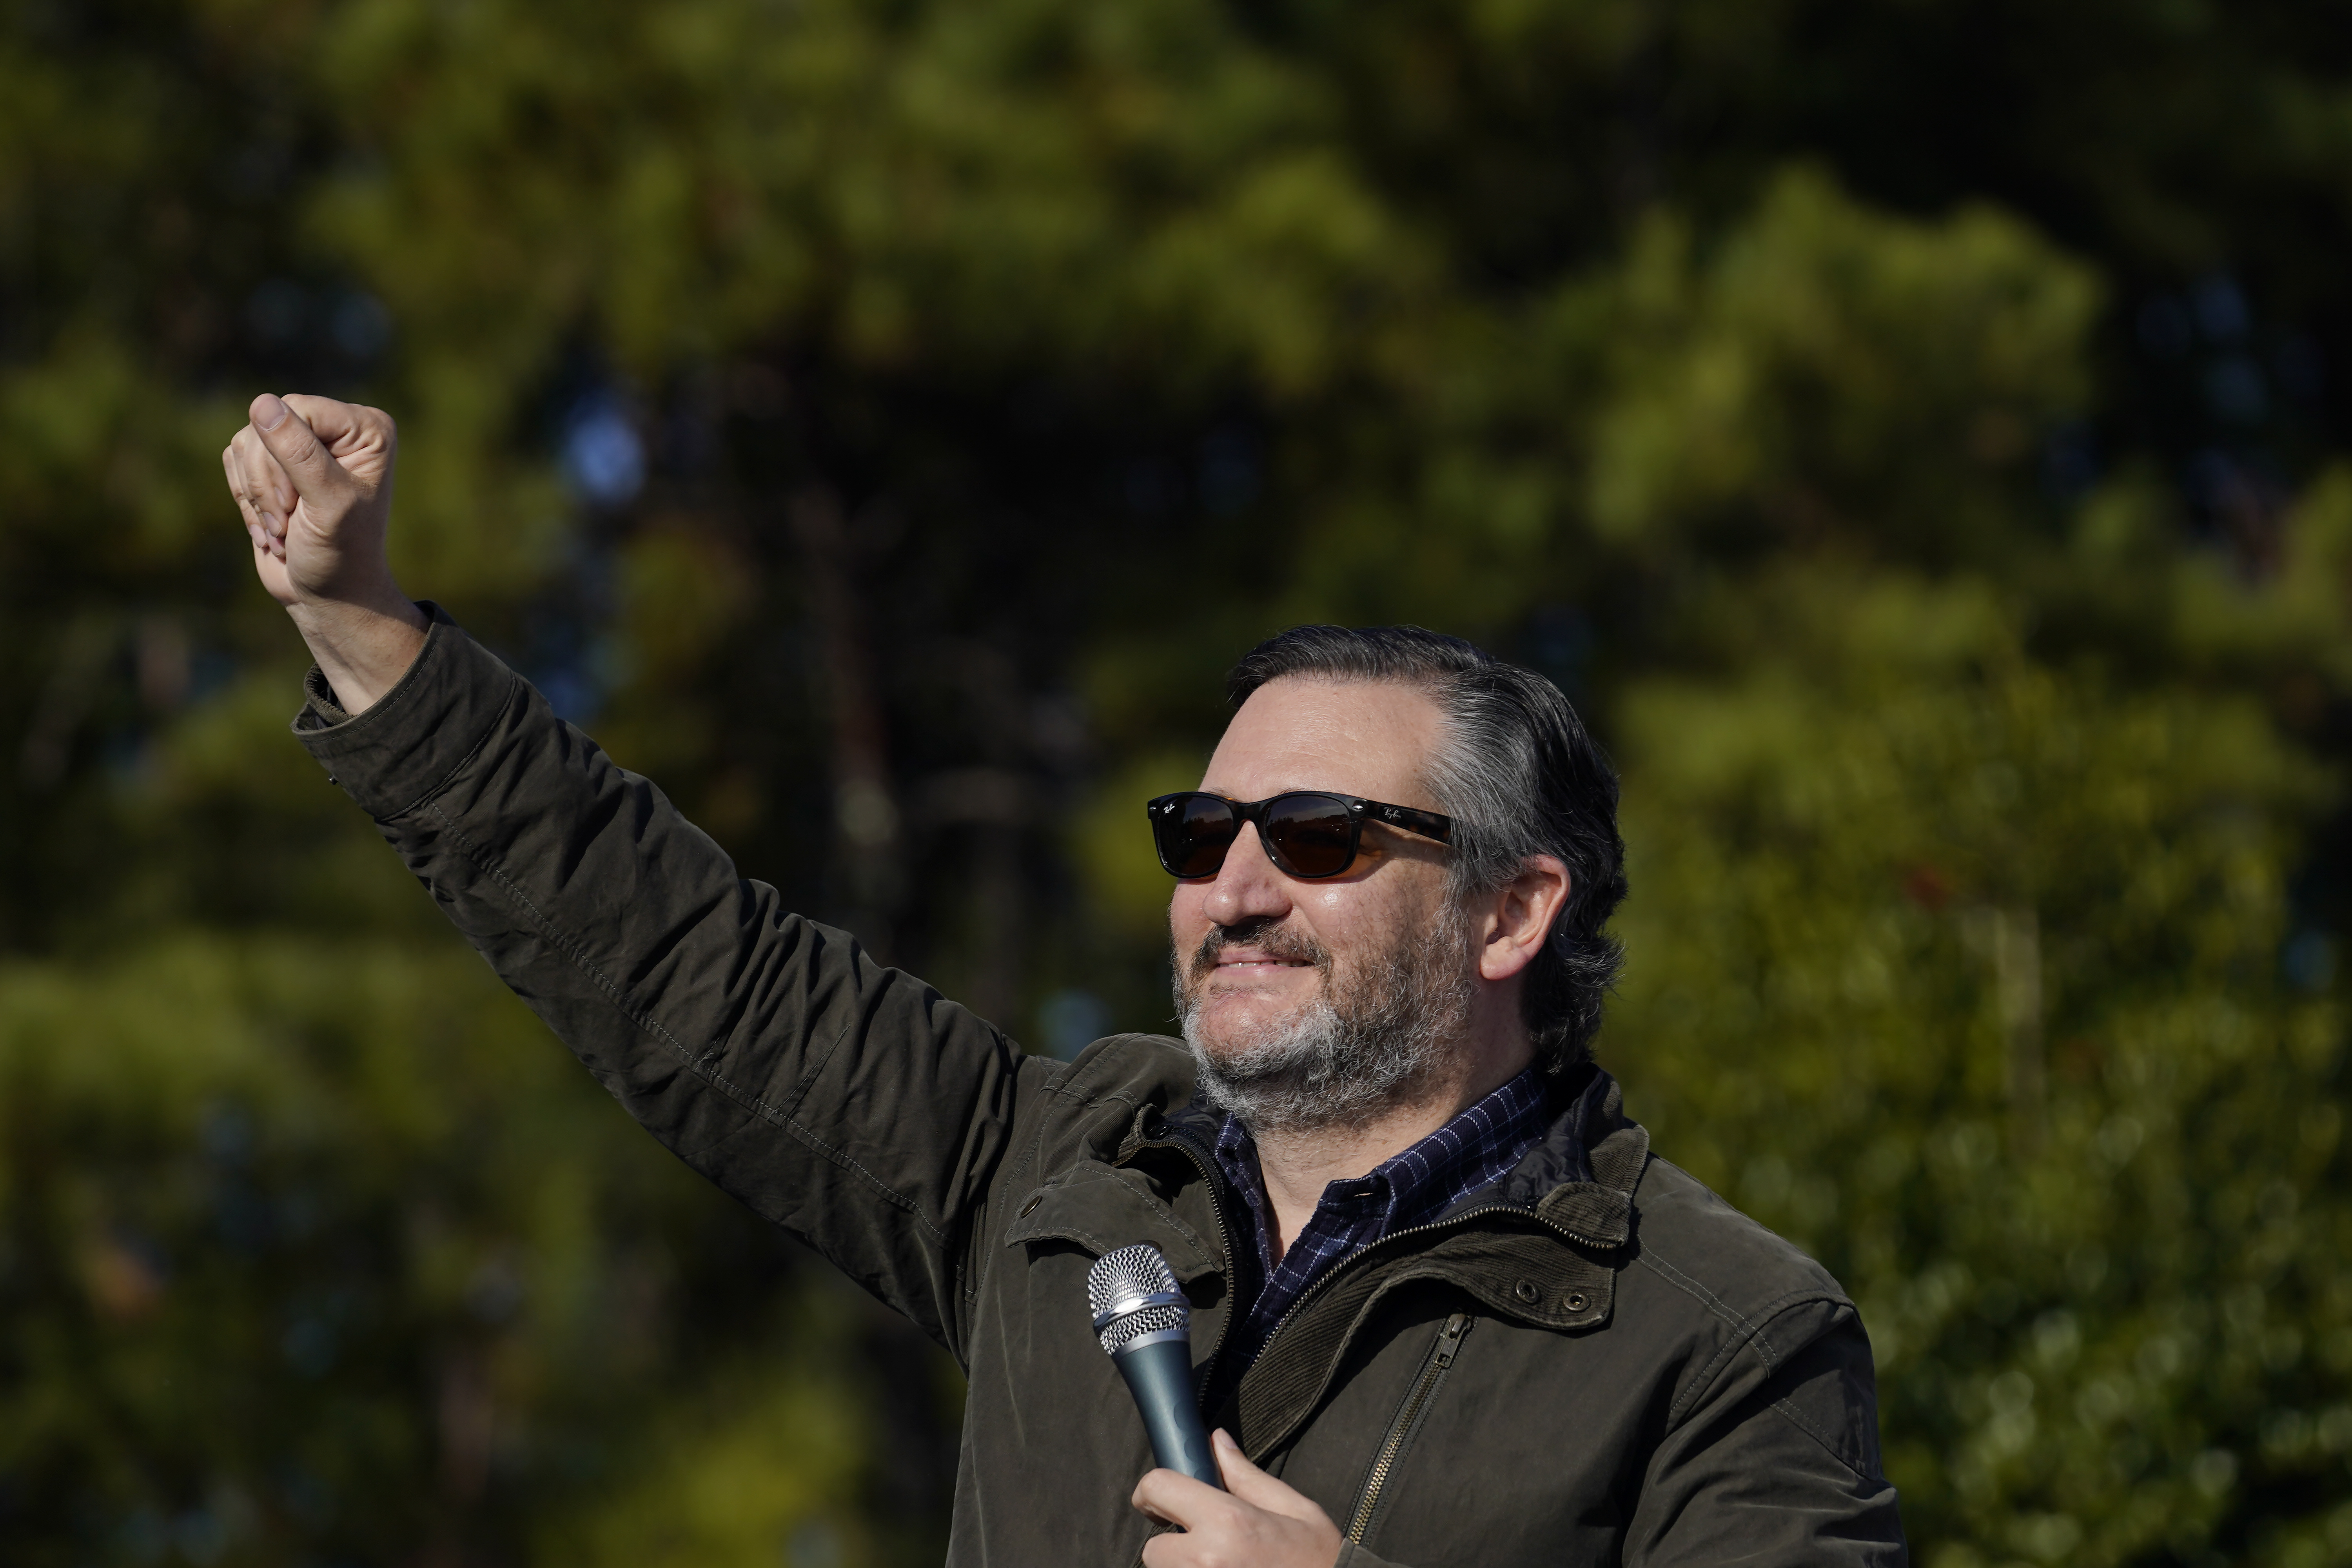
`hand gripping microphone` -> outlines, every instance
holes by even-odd
[[[1087,1283],[1093,1324],[1103,1349],[1114,1359],[1139,1407],[1157,1464],[1223,1489],[1219,1470],[1198,1408],[1192,1383],[1189,1330],[1189,1306],[1160,1249],[1148,1244],[1135,1244],[1111,1251],[1090,1268]]]

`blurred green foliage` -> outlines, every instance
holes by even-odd
[[[524,0],[28,0],[0,16],[0,1526],[12,1563],[855,1563],[937,1557],[955,1427],[952,1373],[839,1282],[673,1166],[500,991],[279,727],[296,701],[295,640],[252,584],[213,455],[262,387],[363,396],[403,421],[397,563],[768,879],[1045,1048],[1162,1019],[1161,904],[1136,802],[1198,777],[1231,657],[1290,621],[1414,619],[1478,637],[1559,679],[1620,755],[1632,851],[1628,980],[1599,1048],[1664,1151],[1825,1259],[1861,1301],[1880,1353],[1888,1460],[1925,1563],[2352,1563],[2352,1209],[2336,943],[2352,873],[2339,791],[2352,683],[2352,468],[2347,468],[2352,37],[2341,6],[1568,0],[1228,5],[1203,0],[686,0],[656,7]]]

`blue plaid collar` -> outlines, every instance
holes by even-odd
[[[1479,1100],[1442,1127],[1361,1178],[1329,1183],[1310,1218],[1278,1261],[1274,1257],[1275,1226],[1253,1138],[1234,1118],[1226,1116],[1215,1140],[1214,1157],[1252,1218],[1252,1245],[1234,1247],[1234,1321],[1220,1361],[1220,1384],[1247,1369],[1286,1312],[1327,1268],[1355,1250],[1401,1230],[1433,1222],[1459,1202],[1507,1174],[1545,1132],[1545,1079],[1531,1067]]]

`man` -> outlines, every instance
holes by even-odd
[[[384,560],[395,435],[382,413],[313,398],[260,397],[224,458],[265,586],[286,606],[318,659],[296,731],[489,961],[644,1124],[696,1169],[812,1245],[953,1352],[971,1376],[950,1562],[1201,1568],[1477,1564],[1897,1563],[1905,1558],[1893,1490],[1879,1473],[1870,1352],[1853,1309],[1825,1272],[1658,1159],[1586,1052],[1617,957],[1601,927],[1622,892],[1613,779],[1558,692],[1538,679],[1433,633],[1304,628],[1262,646],[1235,672],[1236,713],[1198,790],[1150,803],[1150,829],[1176,884],[1170,916],[1185,1040],[1118,1035],[1065,1064],[1024,1056],[991,1026],[861,953],[851,938],[784,911],[644,780],[621,771],[449,619],[402,595]],[[1096,1257],[1139,1240],[1160,1247],[1194,1306],[1194,1352],[1226,1491],[1150,1466],[1143,1428],[1088,1323],[1084,1277]]]

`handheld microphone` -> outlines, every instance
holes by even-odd
[[[1087,1293],[1093,1325],[1103,1349],[1114,1359],[1139,1409],[1157,1465],[1223,1489],[1222,1481],[1193,1392],[1190,1349],[1189,1306],[1160,1251],[1147,1243],[1118,1248],[1097,1260],[1087,1274]]]

